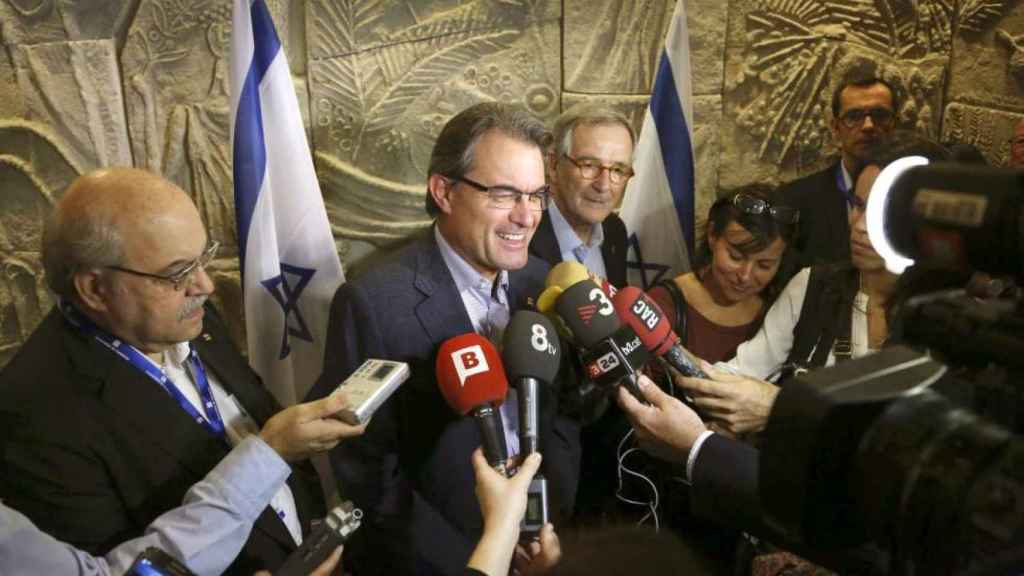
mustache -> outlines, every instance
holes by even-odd
[[[179,320],[183,320],[188,316],[204,305],[208,298],[208,295],[200,295],[188,299],[179,314]]]

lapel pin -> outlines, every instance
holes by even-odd
[[[212,336],[208,333],[203,333],[202,335],[202,339],[207,342],[212,341]]]

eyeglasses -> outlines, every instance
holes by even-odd
[[[892,110],[885,108],[874,108],[870,109],[852,109],[847,111],[840,116],[841,122],[848,128],[854,128],[862,125],[866,117],[870,117],[874,125],[885,127],[892,123],[895,117]]]
[[[1010,146],[1024,146],[1024,135],[1019,137],[1013,137],[1008,139],[1007,142]]]
[[[766,200],[746,194],[740,193],[734,196],[732,202],[735,207],[748,214],[757,215],[763,214],[767,211],[775,220],[785,224],[796,224],[799,220],[799,210],[791,207],[774,205]]]
[[[609,174],[609,178],[612,184],[618,185],[625,182],[635,174],[632,168],[626,165],[618,163],[614,164],[602,164],[593,159],[585,158],[577,159],[572,157],[567,154],[562,155],[577,167],[582,178],[589,180],[593,180],[599,178],[602,171],[607,170]]]
[[[115,265],[106,266],[106,268],[134,275],[153,279],[168,283],[173,287],[175,291],[179,291],[186,286],[190,285],[193,279],[195,272],[201,268],[205,268],[214,258],[220,246],[219,241],[212,241],[200,256],[196,259],[190,262],[178,271],[166,275],[143,272]]]
[[[540,212],[546,209],[550,193],[550,187],[545,185],[532,192],[524,192],[512,187],[502,185],[486,186],[463,176],[449,176],[450,180],[463,183],[479,191],[487,194],[490,207],[501,209],[511,209],[515,207],[520,198],[525,198],[527,205],[531,210]]]

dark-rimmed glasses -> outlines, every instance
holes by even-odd
[[[561,155],[575,165],[579,172],[581,177],[587,180],[594,180],[600,177],[602,171],[607,170],[609,174],[609,179],[612,184],[621,185],[634,175],[633,169],[627,165],[619,163],[611,164],[603,164],[595,160],[588,158],[583,158],[577,159],[566,154]]]
[[[1015,137],[1012,137],[1007,140],[1007,142],[1011,147],[1016,146],[1024,146],[1024,136],[1019,136]]]
[[[892,110],[885,108],[873,108],[869,109],[852,109],[841,114],[840,119],[844,126],[851,129],[861,126],[866,118],[870,117],[874,125],[882,127],[887,127],[894,121],[895,115]]]
[[[487,194],[490,207],[501,209],[513,209],[521,197],[525,199],[527,205],[531,210],[540,212],[546,209],[550,193],[550,187],[545,185],[532,192],[524,192],[512,187],[503,185],[487,186],[463,176],[448,176],[450,180],[463,183],[483,193]]]
[[[748,194],[739,193],[734,196],[732,202],[735,207],[748,214],[757,215],[763,214],[767,211],[775,220],[785,224],[796,224],[799,220],[799,210],[791,207],[774,205],[768,201]]]
[[[175,291],[179,291],[184,287],[190,285],[196,271],[207,266],[215,257],[220,245],[220,241],[212,241],[200,256],[177,271],[169,274],[158,274],[139,271],[124,267],[114,265],[106,266],[105,268],[160,281],[170,284]]]

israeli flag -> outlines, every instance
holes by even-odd
[[[691,72],[688,31],[684,0],[677,0],[655,80],[651,98],[638,140],[634,163],[635,176],[629,182],[620,214],[630,232],[628,258],[629,284],[647,289],[660,279],[673,277],[690,269],[689,257],[694,247],[694,211],[695,199],[694,164],[691,127],[693,118]]]
[[[234,0],[231,75],[233,170],[239,253],[250,364],[281,403],[288,406],[303,398],[321,372],[330,301],[344,277],[314,168],[287,60],[264,0]]]

